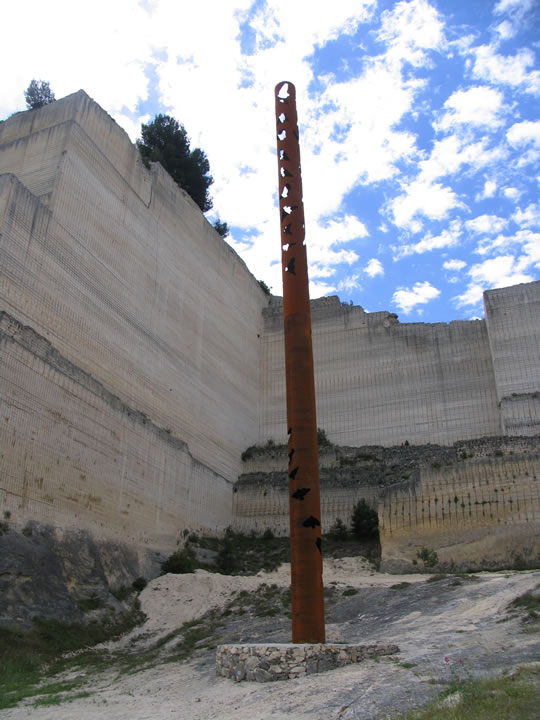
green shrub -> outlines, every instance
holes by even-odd
[[[242,462],[245,462],[250,459],[258,455],[264,455],[266,452],[274,450],[279,452],[285,449],[286,445],[276,444],[273,439],[268,439],[264,445],[257,445],[257,444],[249,446],[241,455]]]
[[[379,537],[378,520],[378,513],[368,505],[363,497],[354,507],[351,518],[351,523],[354,535],[359,539],[364,540],[375,539]]]
[[[228,527],[225,537],[222,542],[217,558],[216,563],[219,572],[226,574],[229,574],[236,570],[237,567],[236,554],[234,550],[233,533],[229,531]]]
[[[332,539],[339,540],[344,540],[348,539],[349,532],[346,526],[342,520],[338,517],[330,528],[328,532],[328,536]]]
[[[126,600],[132,592],[132,588],[126,585],[122,585],[116,588],[109,588],[110,592],[117,600],[122,601]]]
[[[170,557],[161,564],[161,574],[171,573],[176,574],[192,573],[195,569],[195,559],[193,551],[187,547],[173,553]]]
[[[270,296],[271,294],[271,290],[269,286],[262,280],[258,280],[257,282],[265,294],[265,295]]]
[[[328,438],[324,429],[318,428],[317,431],[317,443],[319,447],[331,447],[333,444]]]
[[[417,551],[417,555],[418,559],[422,560],[426,568],[427,567],[435,567],[439,562],[437,553],[434,549],[430,548],[423,547]]]
[[[134,580],[132,584],[132,588],[137,592],[141,592],[147,585],[147,580],[143,577],[139,577]]]
[[[104,599],[94,594],[88,597],[84,597],[80,598],[75,601],[78,608],[84,613],[99,609],[105,606]]]

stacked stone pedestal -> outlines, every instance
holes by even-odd
[[[216,674],[239,682],[244,681],[268,682],[287,680],[335,669],[349,664],[384,655],[390,655],[400,651],[397,645],[310,644],[279,644],[275,643],[259,644],[246,643],[234,645],[219,645],[216,654]]]

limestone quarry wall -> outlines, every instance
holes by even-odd
[[[182,528],[198,526],[214,533],[230,523],[231,485],[192,456],[187,445],[153,423],[148,417],[124,404],[101,384],[57,353],[49,342],[5,313],[0,313],[0,340],[3,394],[1,423],[2,451],[2,486],[0,490],[0,507],[21,525],[31,521],[63,528],[87,528],[101,540],[117,540],[134,547],[170,548],[172,540],[180,539]]]
[[[516,457],[507,453],[499,446],[491,456],[466,459],[448,466],[422,466],[419,480],[386,489],[379,504],[379,515],[382,556],[381,569],[390,572],[414,571],[424,567],[445,569],[474,570],[501,567],[538,567],[540,560],[540,451],[538,447]]]
[[[486,325],[484,321],[453,322],[449,324],[399,324],[393,316],[385,312],[366,314],[362,308],[341,304],[336,296],[312,301],[312,324],[318,425],[325,430],[332,441],[340,445],[378,444],[388,446],[404,443],[419,444],[426,442],[451,444],[461,438],[501,434],[501,423]],[[279,299],[273,299],[273,305],[265,310],[263,393],[261,437],[282,441],[286,424],[283,340]]]
[[[540,281],[486,292],[484,298],[489,335],[490,347],[495,374],[497,397],[501,410],[502,425],[504,433],[510,435],[540,435]]]
[[[126,134],[82,92],[32,113],[20,113],[0,125],[0,299],[7,320],[29,328],[69,365],[119,400],[122,410],[92,396],[77,381],[66,391],[63,375],[49,365],[50,353],[37,357],[31,344],[24,349],[6,339],[1,366],[2,406],[0,474],[3,494],[15,511],[61,523],[72,521],[83,527],[98,527],[171,548],[181,528],[222,529],[231,522],[232,482],[239,474],[241,450],[258,439],[261,310],[268,300],[242,261],[213,229],[196,206],[157,165],[147,172]],[[126,412],[148,420],[133,424]]]

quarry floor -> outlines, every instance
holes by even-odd
[[[325,562],[325,585],[328,589],[327,640],[355,643],[397,643],[401,651],[394,656],[369,661],[301,679],[275,683],[238,683],[215,676],[215,650],[206,646],[215,642],[289,642],[291,621],[282,615],[266,617],[246,602],[246,614],[231,613],[220,617],[219,627],[209,642],[202,641],[188,660],[171,662],[166,647],[178,642],[178,637],[163,642],[163,658],[144,662],[144,650],[188,621],[194,621],[212,608],[222,608],[235,597],[240,607],[244,598],[258,590],[261,601],[289,585],[289,567],[251,577],[231,577],[199,571],[190,575],[166,575],[151,582],[141,594],[141,605],[148,618],[145,624],[118,641],[99,648],[99,653],[130,652],[141,657],[141,667],[123,674],[112,666],[80,678],[79,697],[67,695],[58,706],[36,707],[33,702],[0,713],[0,720],[73,720],[87,720],[104,717],[110,720],[212,720],[306,719],[315,720],[371,720],[397,717],[436,698],[453,677],[478,677],[505,672],[540,660],[540,633],[532,631],[515,610],[508,607],[514,598],[540,585],[540,571],[477,573],[473,576],[386,575],[374,572],[362,558],[344,558]]]

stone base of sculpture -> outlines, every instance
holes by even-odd
[[[332,643],[318,644],[283,643],[268,643],[264,644],[247,643],[243,644],[218,645],[216,653],[216,674],[233,680],[237,682],[244,681],[267,682],[287,680],[304,677],[311,674],[323,672],[384,655],[392,655],[400,651],[397,645],[367,645]]]

